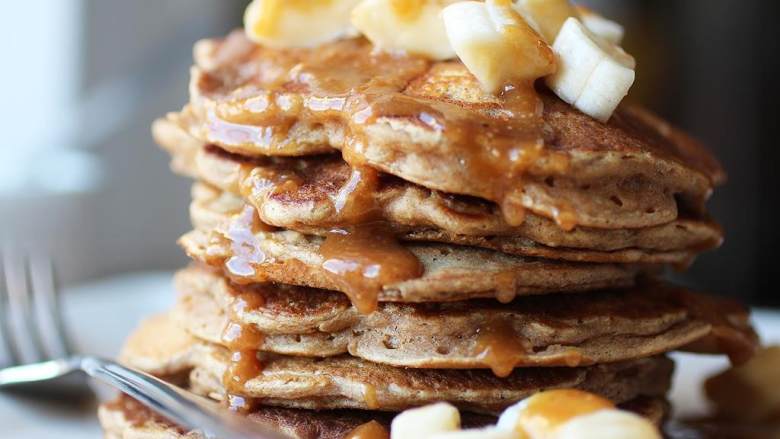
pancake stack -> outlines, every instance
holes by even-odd
[[[749,359],[758,341],[743,307],[668,284],[660,278],[666,266],[687,267],[698,254],[721,244],[722,231],[707,215],[703,204],[725,176],[716,159],[700,144],[643,109],[622,104],[607,124],[597,121],[566,104],[540,84],[499,95],[486,93],[463,63],[381,52],[363,37],[345,38],[309,49],[273,48],[254,43],[239,30],[226,37],[197,43],[188,105],[153,124],[154,139],[172,155],[172,170],[195,179],[190,212],[194,229],[179,240],[194,263],[176,274],[177,304],[168,314],[150,319],[128,340],[122,358],[127,364],[176,382],[294,437],[341,437],[370,419],[387,424],[395,412],[444,400],[464,411],[464,425],[489,425],[504,408],[544,389],[573,388],[595,393],[661,422],[674,364],[664,354],[675,349],[728,354],[735,363]],[[129,430],[173,437],[186,434],[125,397],[100,409],[108,437],[122,437]]]

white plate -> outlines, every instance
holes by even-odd
[[[81,352],[93,353],[108,357],[115,356],[124,339],[143,317],[163,311],[172,305],[174,295],[171,283],[172,272],[158,272],[120,276],[69,290],[65,294],[66,317],[77,346]],[[12,432],[13,437],[36,439],[56,437],[60,439],[83,438],[99,438],[102,434],[95,415],[95,407],[67,407],[57,404],[45,404],[38,400],[0,394],[0,424],[5,432]],[[677,353],[672,355],[678,362],[674,388],[671,395],[676,414],[686,416],[706,413],[706,403],[701,393],[701,382],[703,378],[727,367],[725,358]],[[757,310],[755,314],[755,324],[765,343],[780,344],[780,313]]]

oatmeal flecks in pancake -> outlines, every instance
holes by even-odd
[[[548,220],[530,213],[521,226],[512,228],[504,222],[497,207],[483,201],[446,195],[391,177],[381,175],[380,183],[370,195],[376,199],[373,204],[380,211],[373,213],[388,222],[401,239],[420,241],[433,241],[488,248],[512,254],[578,261],[601,262],[638,262],[684,264],[695,254],[718,246],[722,236],[719,226],[705,219],[679,218],[663,225],[636,229],[598,229],[579,227],[567,233]],[[247,159],[227,154],[216,149],[180,142],[180,136],[190,137],[172,122],[161,120],[155,123],[155,138],[174,155],[173,165],[178,172],[204,180],[226,192],[222,193],[202,184],[194,186],[191,215],[197,228],[215,226],[221,219],[219,213],[228,214],[240,211],[241,195],[256,208],[261,219],[266,223],[303,232],[323,235],[336,226],[342,216],[334,200],[343,200],[344,189],[353,187],[354,173],[350,174],[349,166],[336,155],[294,159]],[[362,204],[369,204],[361,194]]]
[[[366,164],[430,188],[485,198],[511,206],[521,206],[552,219],[558,216],[562,225],[641,227],[669,222],[668,208],[675,205],[675,193],[699,208],[715,184],[723,180],[721,167],[702,146],[641,110],[619,110],[608,125],[599,124],[543,91],[544,113],[517,120],[513,115],[514,107],[506,97],[486,95],[463,65],[456,62],[430,63],[416,58],[373,53],[366,40],[354,39],[327,44],[314,50],[274,50],[253,45],[239,32],[225,39],[199,42],[192,84],[192,102],[196,117],[190,131],[203,141],[216,143],[236,153],[268,155],[301,155],[326,152],[325,144],[340,150],[352,164]],[[637,199],[655,203],[612,204],[610,193],[583,205],[577,186],[600,187],[606,177],[614,187],[637,192]],[[237,141],[212,135],[222,130],[217,120],[258,131]],[[566,181],[566,176],[577,176],[572,187],[547,188],[543,182],[550,176]],[[496,187],[508,188],[508,197],[496,193]],[[538,148],[539,129],[547,147]],[[511,160],[483,159],[483,155],[507,158]],[[523,173],[522,186],[514,180]]]
[[[431,243],[427,244],[407,243],[403,246],[419,260],[423,269],[421,277],[383,284],[377,298],[380,301],[401,301],[416,302],[447,301],[491,297],[507,303],[517,295],[572,291],[584,291],[601,288],[632,285],[638,273],[652,271],[651,267],[628,265],[576,263],[527,258],[473,248]],[[235,243],[225,231],[237,227],[235,220],[216,229],[208,231],[196,230],[184,235],[179,241],[189,256],[195,260],[220,269],[240,283],[267,282],[285,283],[345,292],[341,282],[336,282],[323,267],[325,260],[321,252],[323,238],[290,231],[260,232],[241,242],[250,248],[241,250],[250,254],[262,253],[265,257],[261,263],[248,262],[252,270],[235,272],[227,262],[240,255],[234,251]]]
[[[669,285],[649,284],[631,289],[521,298],[505,305],[489,300],[435,304],[381,304],[376,312],[366,316],[358,313],[344,296],[333,292],[286,285],[256,284],[244,286],[233,284],[217,273],[198,266],[177,273],[175,285],[180,297],[171,315],[182,327],[200,339],[219,344],[219,333],[234,304],[246,297],[262,298],[263,305],[243,312],[238,323],[254,326],[267,335],[258,349],[279,354],[313,357],[324,357],[348,353],[366,360],[396,366],[432,368],[492,368],[506,373],[515,367],[540,366],[575,366],[618,361],[652,355],[680,348],[692,342],[712,338],[728,342],[732,338],[723,336],[725,329],[741,334],[748,343],[732,345],[732,350],[746,355],[753,351],[757,342],[751,326],[734,323],[726,327],[723,322],[744,320],[748,315],[745,309],[732,303],[717,301]],[[717,303],[722,315],[718,319],[700,314],[701,303]],[[717,344],[710,344],[708,352],[723,353]]]

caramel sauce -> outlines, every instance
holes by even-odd
[[[379,173],[375,169],[363,166],[352,168],[350,177],[346,183],[338,192],[332,201],[334,209],[337,215],[337,222],[343,224],[358,224],[362,223],[380,221],[382,216],[381,208],[377,205],[376,194],[379,189]]]
[[[365,223],[342,229],[332,230],[319,249],[323,259],[322,267],[335,283],[340,286],[340,290],[346,293],[360,313],[371,313],[376,309],[378,296],[384,285],[395,283],[421,276],[423,272],[423,266],[413,253],[398,242],[394,235],[384,223]]]
[[[421,276],[423,272],[422,264],[412,253],[398,242],[389,224],[383,221],[383,213],[376,196],[380,182],[379,172],[372,168],[356,165],[347,180],[331,199],[334,214],[330,222],[342,226],[329,232],[319,250],[323,260],[322,268],[335,284],[350,297],[360,312],[369,313],[376,309],[377,297],[383,285],[402,281]],[[224,263],[229,275],[237,280],[254,276],[256,272],[256,266],[265,263],[268,259],[261,249],[257,233],[274,230],[260,221],[254,208],[247,205],[241,213],[235,216],[222,234],[232,255]],[[276,194],[298,191],[303,183],[301,177],[293,171],[272,171],[265,167],[242,163],[238,172],[238,191],[257,205],[261,205],[263,194],[270,192]]]
[[[521,422],[527,431],[534,432],[550,432],[560,425],[575,417],[606,409],[614,409],[615,405],[610,401],[590,393],[573,389],[561,389],[542,392],[529,399],[527,405],[521,414]]]
[[[269,227],[260,221],[254,208],[247,205],[229,224],[223,234],[224,238],[228,241],[231,249],[231,256],[224,264],[230,275],[240,277],[249,277],[255,274],[255,265],[263,264],[267,259],[265,254],[260,247],[256,234],[264,231],[268,231]]]
[[[224,346],[230,351],[228,366],[223,376],[223,383],[227,393],[227,401],[231,410],[238,411],[249,411],[253,405],[251,399],[240,395],[244,390],[246,382],[258,376],[262,371],[262,363],[258,357],[259,349],[264,341],[264,336],[254,325],[242,323],[241,317],[245,312],[263,306],[264,298],[259,292],[250,290],[239,293],[235,296],[228,313],[228,320],[222,333],[221,340]]]
[[[375,421],[371,421],[361,425],[348,433],[345,437],[345,439],[390,439],[390,433],[382,425]]]
[[[211,142],[230,146],[253,145],[276,145],[285,144],[291,124],[260,126],[229,122],[210,113],[209,118],[209,129],[207,138]]]
[[[369,384],[364,386],[364,399],[369,409],[375,410],[380,407],[377,395],[377,390],[375,386]]]
[[[522,361],[531,349],[530,343],[519,336],[509,321],[505,320],[495,320],[479,328],[475,352],[477,358],[485,362],[492,370],[495,375],[501,377],[506,377],[510,375],[516,365]]]
[[[517,293],[517,284],[516,273],[510,272],[500,272],[493,275],[496,283],[496,289],[495,296],[498,301],[505,304],[512,302],[515,298]]]
[[[417,148],[412,152],[433,163],[440,161],[454,167],[451,171],[465,181],[481,186],[471,194],[499,203],[509,225],[519,225],[523,222],[522,185],[527,172],[551,174],[564,172],[568,165],[567,155],[545,148],[543,132],[543,104],[535,89],[533,80],[519,80],[505,87],[497,96],[487,95],[459,97],[457,84],[472,92],[480,87],[460,63],[432,63],[420,57],[376,52],[366,40],[353,38],[314,49],[282,52],[260,47],[257,54],[231,67],[221,91],[233,93],[219,98],[216,114],[231,129],[234,144],[236,137],[253,139],[260,144],[283,148],[291,141],[285,138],[291,120],[313,125],[331,124],[342,131],[332,137],[348,163],[355,167],[366,166],[369,131],[384,123],[385,118],[411,121],[439,139],[433,145]],[[524,77],[538,77],[555,69],[555,61],[551,51],[530,44],[526,51],[534,51],[533,64],[523,60],[509,61],[519,63]],[[455,94],[450,97],[449,85],[435,81],[426,88],[424,83],[433,70],[440,67],[454,69]],[[411,153],[404,141],[387,145],[387,154],[395,164]],[[254,71],[261,64],[264,72],[289,69],[284,81],[265,81],[260,74],[250,75],[242,71]],[[572,210],[562,207],[556,221],[564,227],[571,228],[577,222]],[[416,8],[417,0],[394,2],[399,11],[411,14]],[[254,129],[249,133],[235,131],[235,125],[244,125]],[[511,27],[505,31],[525,34],[533,30]],[[264,132],[258,125],[272,129]],[[274,56],[286,59],[276,62]]]

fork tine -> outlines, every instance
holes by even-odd
[[[9,255],[13,250],[4,246],[0,251],[0,274],[4,280],[0,284],[0,335],[2,335],[2,343],[12,365],[17,365],[22,363],[22,356],[20,348],[17,344],[13,334],[14,329],[11,317],[11,303],[9,291]]]
[[[58,286],[52,260],[48,256],[37,253],[33,253],[30,258],[30,272],[33,295],[42,313],[39,317],[39,332],[45,340],[49,341],[49,353],[51,358],[61,358],[74,353],[63,319],[63,314]]]
[[[16,316],[17,328],[23,329],[23,333],[18,331],[10,333],[17,336],[14,339],[18,348],[22,349],[23,343],[29,350],[29,362],[36,362],[46,359],[46,353],[41,340],[40,326],[39,321],[33,307],[33,301],[29,277],[28,261],[23,252],[10,253],[5,254],[7,259],[6,268],[6,281],[8,288],[9,301],[11,317]],[[19,353],[24,355],[24,350]]]

